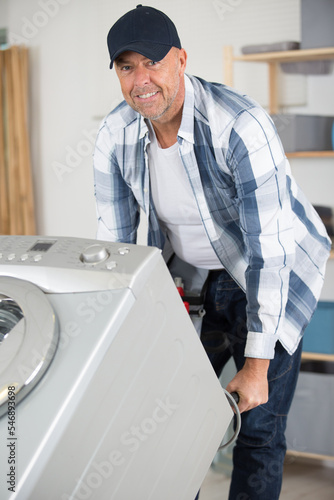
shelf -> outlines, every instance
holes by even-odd
[[[321,361],[334,362],[334,354],[326,354],[318,353],[306,352],[302,352],[302,360],[305,361]]]
[[[289,449],[286,453],[287,456],[298,458],[302,458],[318,460],[327,461],[332,461],[334,460],[334,456],[319,454],[307,452],[301,452]]]
[[[287,158],[317,158],[315,157],[324,158],[334,158],[334,151],[297,151],[299,152],[294,152],[286,153]]]
[[[234,56],[234,61],[255,62],[264,62],[268,63],[273,62],[277,63],[288,62],[295,62],[315,60],[334,59],[334,47],[327,47],[325,48],[297,50],[280,51],[250,54],[239,56]]]
[[[330,59],[334,59],[334,47],[328,47],[315,49],[299,50],[268,52],[244,55],[238,56],[234,56],[232,46],[224,46],[224,73],[225,71],[224,83],[228,86],[233,87],[233,66],[234,62],[258,62],[267,63],[269,75],[269,114],[277,114],[279,111],[277,80],[278,70],[278,64],[285,62],[294,62],[318,60]]]

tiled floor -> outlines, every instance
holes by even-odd
[[[334,467],[330,465],[326,466],[314,461],[303,461],[290,458],[289,457],[286,462],[281,495],[280,500],[334,500]],[[213,469],[210,469],[202,486],[200,496],[200,500],[227,500],[228,496],[229,481],[229,477]]]

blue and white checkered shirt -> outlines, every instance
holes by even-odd
[[[197,202],[201,218],[211,243],[222,264],[247,295],[247,322],[248,332],[245,356],[267,358],[273,358],[275,344],[278,339],[289,353],[293,353],[315,309],[323,283],[325,267],[331,244],[321,220],[292,177],[289,165],[271,118],[256,102],[224,85],[207,82],[195,77],[185,75],[186,92],[181,125],[178,134],[179,152]],[[143,117],[123,102],[105,118],[98,133],[94,157],[95,186],[98,220],[98,239],[135,243],[141,207],[148,218],[148,244],[163,248],[165,239],[160,227],[150,191],[147,146],[150,142],[149,131]]]

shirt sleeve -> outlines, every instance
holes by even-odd
[[[126,243],[136,243],[138,224],[139,226],[140,212],[137,202],[130,188],[126,183],[122,175],[116,153],[117,145],[105,122],[101,127],[98,133],[94,153],[94,179],[97,219],[97,238],[116,242],[119,241]]]
[[[295,246],[293,228],[293,218],[289,190],[289,180],[286,170],[286,157],[272,121],[265,111],[260,108],[252,108],[239,115],[231,132],[228,153],[228,161],[235,181],[240,221],[240,226],[246,250],[248,266],[246,271],[247,325],[248,332],[245,352],[245,356],[270,359],[274,357],[274,349],[283,325],[289,286],[290,272],[295,256]]]

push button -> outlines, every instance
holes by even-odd
[[[117,263],[114,261],[109,261],[111,262],[107,262],[106,267],[109,270],[111,270],[117,267]]]
[[[130,251],[131,250],[127,247],[122,247],[118,249],[118,253],[121,255],[125,255],[129,253]]]

